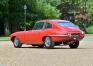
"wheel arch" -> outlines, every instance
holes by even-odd
[[[45,39],[47,37],[53,37],[49,35],[48,36],[44,36],[42,39],[43,43]]]
[[[17,36],[13,36],[11,39],[12,43],[14,40],[14,38]]]
[[[42,39],[43,43],[45,39],[45,38],[49,36],[44,36]]]

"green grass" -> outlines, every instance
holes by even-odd
[[[87,28],[87,32],[90,34],[93,34],[93,26],[91,26]]]
[[[0,41],[9,41],[9,37],[0,37]]]

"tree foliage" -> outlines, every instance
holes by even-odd
[[[25,23],[24,22],[24,6],[26,3],[27,7],[27,16],[26,14],[27,20],[27,25],[26,23],[27,27],[29,23],[31,26],[29,27],[33,27],[33,25],[34,24],[30,23],[38,20],[50,18],[48,19],[57,18],[58,18],[60,14],[59,10],[55,9],[57,8],[52,6],[48,3],[47,3],[43,0],[0,0],[0,5],[1,11],[0,9],[0,14],[3,18],[7,18],[3,20],[7,20],[3,22],[8,22],[10,27],[10,30],[13,30],[11,32],[17,31],[20,27],[24,27]]]
[[[88,14],[88,18],[89,16],[87,26],[89,26],[93,24],[93,6],[92,8],[93,4],[93,0],[0,0],[0,20],[1,20],[5,23],[7,23],[8,21],[10,28],[11,32],[17,31],[20,27],[24,27],[24,6],[26,3],[27,7],[27,16],[26,14],[27,19],[27,23],[26,25],[30,27],[33,27],[34,21],[45,19],[55,19],[59,18],[59,17],[61,13],[61,19],[69,19],[67,18],[71,19],[72,18],[71,22],[72,21],[76,22],[74,21],[78,18],[74,17],[82,12],[80,11],[84,11],[85,10]],[[67,17],[70,15],[71,16],[75,16],[73,17],[69,17],[71,18]],[[78,22],[82,21],[79,18]],[[81,25],[80,23],[78,24],[80,25]],[[77,24],[79,23],[75,23]],[[70,13],[72,14],[69,14]]]

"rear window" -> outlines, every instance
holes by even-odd
[[[65,27],[78,27],[76,25],[71,22],[58,22],[58,25]]]

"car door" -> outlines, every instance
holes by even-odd
[[[52,28],[52,24],[51,24],[47,22],[46,21],[42,31],[41,32],[42,36],[40,37],[42,38],[49,35],[53,34]]]
[[[33,30],[27,33],[29,37],[28,38],[28,43],[33,44],[41,44],[41,40],[40,42],[41,37],[42,33],[41,35],[43,28],[43,27],[45,23],[43,22],[36,22],[36,23],[33,29],[31,29]]]

